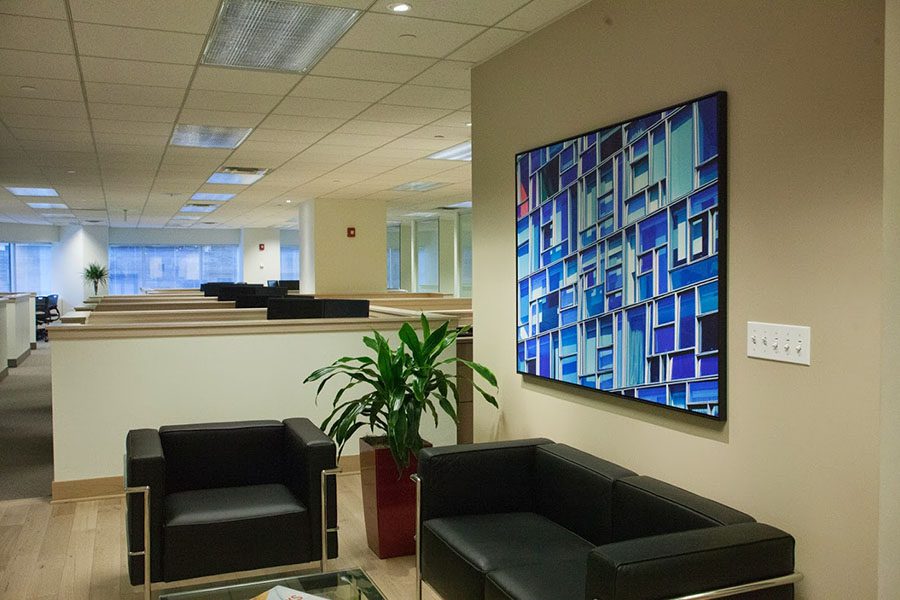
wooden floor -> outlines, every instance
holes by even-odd
[[[83,600],[141,599],[141,589],[129,585],[125,556],[124,502],[121,498],[56,504],[50,504],[49,498],[0,501],[0,599]],[[338,476],[340,558],[329,561],[329,570],[358,567],[366,571],[388,600],[414,600],[415,567],[414,556],[380,560],[366,546],[359,478],[356,473]],[[441,600],[426,587],[424,599]],[[192,582],[219,581],[235,577],[206,578]],[[314,565],[304,565],[293,569],[309,568]],[[253,572],[257,575],[276,570]]]

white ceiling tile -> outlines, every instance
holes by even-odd
[[[90,131],[57,130],[49,129],[26,129],[12,128],[11,130],[14,136],[20,141],[29,140],[54,141],[67,142],[78,142],[86,144],[92,143],[92,139]]]
[[[314,76],[310,75],[304,78],[290,95],[313,98],[345,100],[368,101],[373,102],[378,100],[396,89],[399,85],[392,83],[339,78]]]
[[[179,117],[179,122],[187,124],[197,124],[227,127],[256,127],[266,115],[263,113],[240,112],[228,111],[216,111],[188,108],[184,108]]]
[[[483,25],[493,25],[529,2],[531,0],[498,0],[467,2],[449,2],[445,0],[416,0],[411,11],[406,16]],[[370,10],[377,12],[390,13],[389,2],[379,1],[374,4]]]
[[[79,101],[83,99],[80,83],[74,80],[48,79],[42,78],[11,76],[0,76],[0,96],[6,96],[67,101]],[[35,88],[34,90],[22,90],[23,85]]]
[[[337,146],[351,146],[370,150],[381,146],[395,139],[395,136],[386,136],[342,133],[332,133],[321,140],[322,144]]]
[[[285,130],[274,130],[259,128],[254,131],[247,139],[248,142],[276,142],[301,145],[306,146],[315,142],[321,138],[323,134],[320,132],[309,132]]]
[[[272,151],[239,147],[232,155],[229,159],[229,163],[247,164],[251,164],[256,167],[267,168],[275,168],[291,158],[296,153],[291,151]]]
[[[29,154],[36,165],[57,165],[64,164],[77,168],[78,165],[92,165],[96,164],[97,158],[94,151],[74,151],[56,150],[52,149],[48,150],[29,150]]]
[[[470,89],[471,69],[474,63],[458,61],[440,61],[412,80],[410,83],[419,85],[465,89]]]
[[[470,128],[472,117],[470,112],[466,111],[459,111],[451,113],[451,114],[432,123],[431,125],[453,127],[465,127]]]
[[[0,97],[0,112],[5,113],[39,115],[67,117],[86,117],[87,113],[83,102],[75,102],[35,99],[7,97]]]
[[[0,74],[27,77],[32,77],[36,76],[53,79],[65,79],[78,80],[79,76],[76,61],[74,55],[68,54],[52,54],[44,52],[33,52],[20,50],[0,49]]]
[[[263,121],[260,125],[261,128],[317,132],[327,132],[336,128],[347,120],[343,118],[313,117],[289,115],[272,114]]]
[[[164,157],[164,163],[172,163],[184,165],[188,165],[192,164],[197,165],[217,165],[226,159],[231,152],[229,149],[212,149],[169,146]]]
[[[408,133],[418,128],[417,124],[394,123],[373,121],[369,121],[358,119],[353,119],[336,130],[336,133],[390,136],[397,137]]]
[[[47,129],[71,131],[90,131],[90,124],[86,117],[58,117],[42,115],[29,115],[2,113],[0,117],[8,127],[14,128]]]
[[[9,14],[38,17],[50,19],[59,19],[66,20],[67,16],[64,1],[62,0],[2,0],[0,3],[0,13]]]
[[[432,108],[457,109],[467,105],[470,101],[470,94],[467,90],[411,85],[405,85],[383,99],[382,103],[387,104]]]
[[[97,132],[127,134],[169,136],[172,131],[173,125],[168,123],[143,122],[97,119],[92,119],[93,130]]]
[[[70,0],[73,20],[123,26],[139,26],[143,28],[186,32],[206,35],[216,14],[219,0],[154,0],[150,2],[145,0]]]
[[[205,90],[190,89],[185,105],[186,108],[200,109],[207,110],[266,113],[272,110],[280,100],[280,96]]]
[[[529,31],[540,28],[570,11],[587,2],[589,0],[542,0],[531,2],[497,24],[501,27]]]
[[[407,81],[423,71],[436,62],[434,58],[429,58],[353,50],[342,48],[332,48],[312,70],[310,74],[315,75],[400,83]]]
[[[184,94],[184,90],[177,88],[144,86],[89,82],[85,82],[89,102],[93,104],[96,102],[114,104],[124,104],[163,107],[180,107]]]
[[[119,60],[106,58],[83,56],[80,60],[85,81],[168,87],[187,87],[193,70],[193,66],[126,60]]]
[[[251,70],[204,66],[198,66],[197,72],[191,85],[192,89],[200,89],[242,93],[250,91],[259,94],[284,95],[300,81],[301,75]]]
[[[315,117],[344,118],[351,118],[369,106],[369,102],[362,102],[335,100],[329,100],[314,98],[302,98],[287,96],[274,111],[277,114],[286,114]]]
[[[418,107],[412,107],[382,104],[375,104],[356,117],[362,120],[425,125],[439,118],[449,115],[452,111],[443,109]]]
[[[521,31],[516,31],[505,29],[491,28],[452,54],[448,58],[453,60],[479,62],[491,57],[512,44],[524,35]]]
[[[421,19],[391,14],[367,13],[361,17],[335,45],[339,48],[432,57],[442,57],[484,31],[484,27],[458,23]]]
[[[109,26],[76,22],[74,26],[80,54],[86,56],[94,56],[192,65],[197,62],[205,36],[192,34]]]
[[[178,113],[178,107],[158,107],[138,106],[122,104],[110,104],[92,101],[90,106],[92,118],[99,119],[126,120],[135,121],[173,123]]]
[[[470,139],[471,128],[466,127],[450,127],[434,125],[428,125],[410,133],[405,137],[425,139],[444,139],[458,143]]]
[[[0,47],[11,49],[28,50],[44,52],[70,54],[74,52],[74,48],[68,23],[64,21],[8,15],[4,15],[0,20]]]
[[[99,132],[95,131],[94,136],[98,144],[117,144],[135,146],[148,146],[156,148],[163,147],[168,143],[169,135],[143,135],[119,133]]]
[[[455,145],[454,141],[449,141],[445,139],[430,139],[412,138],[407,136],[397,139],[384,147],[389,148],[408,149],[421,150],[431,152],[435,152]]]
[[[44,153],[55,152],[93,152],[93,143],[85,141],[48,141],[26,140],[21,140],[20,144],[26,151],[36,151]]]
[[[276,152],[290,154],[285,160],[291,158],[313,143],[316,140],[306,140],[300,138],[287,141],[271,141],[247,140],[237,149],[246,154],[257,151],[264,152]]]

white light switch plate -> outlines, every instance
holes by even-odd
[[[810,356],[811,332],[810,327],[757,322],[748,322],[747,337],[747,357],[806,365],[810,365]]]

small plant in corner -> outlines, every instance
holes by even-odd
[[[85,281],[93,284],[94,293],[96,296],[100,285],[104,285],[108,282],[109,272],[106,267],[96,263],[91,263],[83,270],[83,277]]]
[[[399,329],[400,345],[392,349],[386,339],[377,332],[363,338],[363,342],[374,352],[374,356],[343,357],[326,367],[316,370],[305,379],[304,383],[319,381],[316,399],[328,381],[337,376],[345,376],[350,380],[336,392],[333,401],[333,410],[320,427],[338,444],[339,454],[356,431],[366,425],[373,431],[384,431],[384,439],[399,470],[405,470],[424,445],[419,430],[423,413],[430,414],[437,428],[441,411],[457,422],[458,375],[446,373],[441,367],[453,363],[461,363],[471,368],[473,375],[471,384],[489,404],[498,407],[495,397],[475,382],[475,374],[497,390],[497,379],[489,369],[477,363],[454,356],[446,357],[441,356],[468,327],[460,330],[450,330],[448,321],[432,331],[424,313],[421,317],[422,334],[421,338],[408,322]],[[368,392],[352,400],[345,400],[345,394],[360,385]]]

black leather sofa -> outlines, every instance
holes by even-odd
[[[189,578],[320,560],[322,552],[321,517],[321,471],[336,468],[336,444],[304,417],[282,421],[254,421],[170,426],[129,431],[126,440],[125,478],[128,489],[149,486],[150,573],[152,582],[181,580]],[[142,494],[130,494],[127,499],[127,545],[130,554],[144,550],[144,515]],[[331,477],[326,485],[326,511],[329,530],[336,527],[336,491]],[[129,555],[128,568],[132,585],[144,583],[144,556]],[[337,557],[337,533],[327,533],[328,558]]]
[[[788,599],[793,597],[794,565],[794,540],[790,535],[731,508],[561,444],[542,439],[422,449],[417,467],[420,489],[420,576],[446,600],[625,600],[673,598],[765,580],[770,587],[738,596],[742,598]]]

